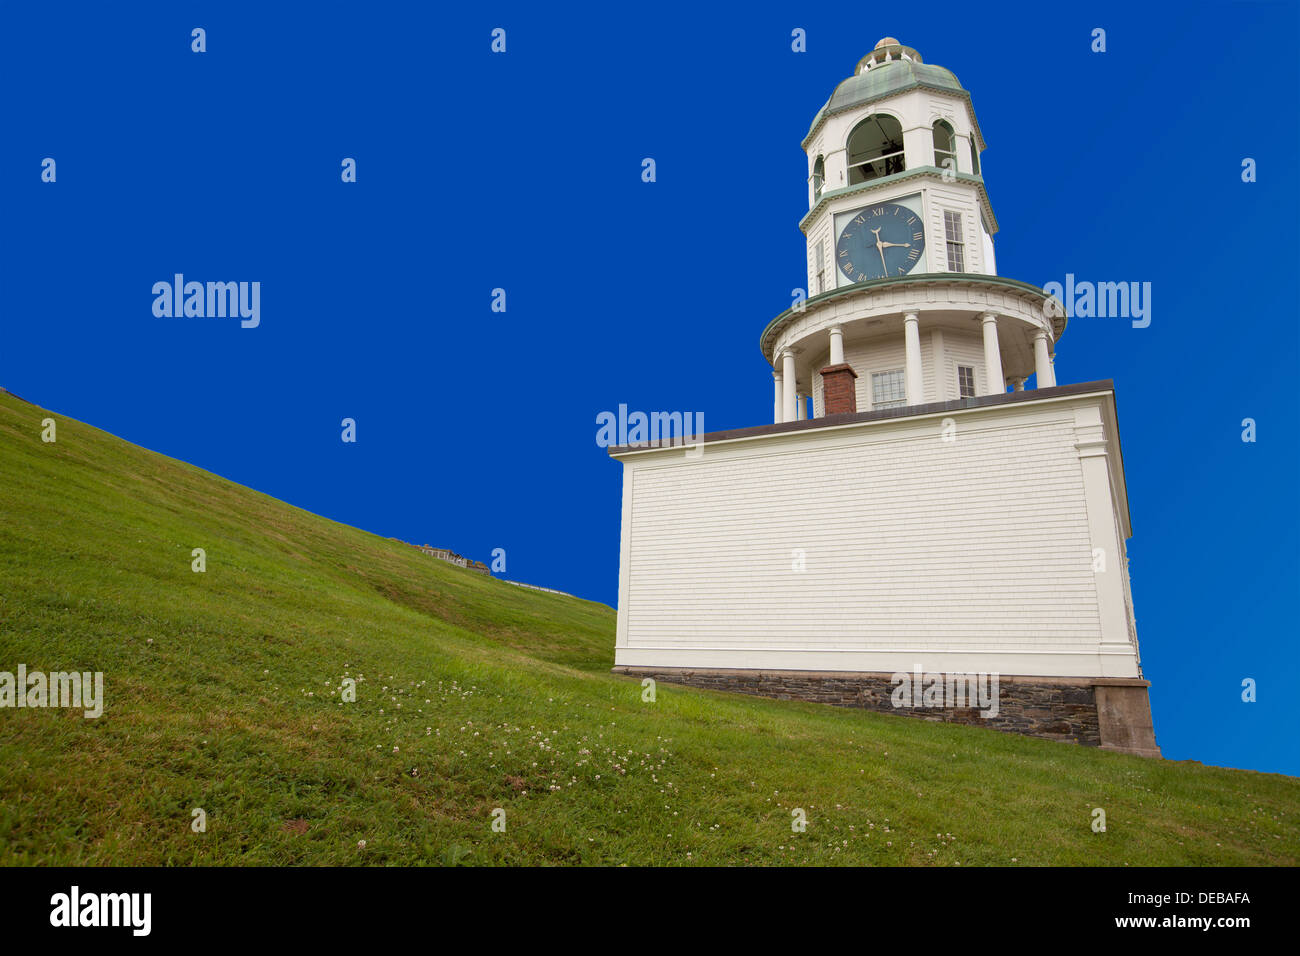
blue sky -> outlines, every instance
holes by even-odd
[[[1138,628],[1160,744],[1169,758],[1300,773],[1291,695],[1300,671],[1297,643],[1297,130],[1296,3],[1221,3],[1148,10],[1135,5],[984,5],[980,12],[913,4],[882,17],[802,4],[557,9],[518,4],[478,11],[427,4],[315,4],[307,15],[250,3],[50,6],[3,4],[0,39],[4,142],[0,149],[0,385],[30,400],[344,523],[483,559],[505,547],[510,577],[614,603],[617,580],[620,470],[595,443],[597,414],[618,408],[702,411],[708,430],[766,423],[773,394],[757,336],[803,283],[806,162],[799,145],[817,109],[880,36],[892,35],[955,72],[971,95],[988,145],[982,169],[1001,230],[996,238],[999,273],[1038,284],[1065,277],[1152,282],[1152,324],[1143,330],[1116,319],[1074,320],[1056,353],[1059,382],[1115,379],[1134,528],[1129,550]],[[262,324],[154,318],[151,287],[179,272],[191,279],[261,281]],[[490,53],[492,28],[507,29],[507,54]],[[357,159],[358,182],[340,182],[341,158]],[[1258,703],[1240,702],[1244,677],[1259,681]],[[358,443],[339,441],[342,418],[357,420]],[[207,30],[207,53],[190,52],[190,30]],[[40,182],[40,161],[57,159],[57,183]],[[1242,158],[1258,161],[1258,183],[1241,182]],[[1244,417],[1258,421],[1257,443],[1239,440]],[[642,158],[656,159],[657,183],[640,181]],[[807,53],[790,51],[793,28],[807,30]],[[1107,30],[1107,52],[1090,52],[1093,28]],[[496,287],[507,289],[507,312],[489,309]]]

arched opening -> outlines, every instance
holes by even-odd
[[[875,114],[866,118],[853,129],[848,139],[848,169],[850,186],[905,171],[903,137],[901,125],[897,119],[883,114]]]
[[[813,196],[814,204],[820,197],[824,188],[824,160],[822,156],[818,156],[813,167]]]
[[[934,157],[934,166],[941,168],[949,168],[955,173],[957,169],[955,147],[955,135],[952,126],[943,119],[935,121],[932,128]]]
[[[971,164],[972,172],[976,175],[980,175],[980,168],[978,154],[972,135],[969,141],[971,160]]]

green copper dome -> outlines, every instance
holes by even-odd
[[[903,46],[891,38],[884,38],[874,50],[860,61],[854,75],[839,84],[828,101],[817,114],[810,128],[809,136],[826,117],[911,89],[921,87],[949,91],[968,97],[955,74],[943,67],[923,63],[919,54],[912,48]]]

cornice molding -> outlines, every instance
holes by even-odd
[[[922,166],[873,180],[824,192],[817,202],[799,222],[800,231],[807,237],[809,227],[821,214],[830,203],[841,198],[869,193],[905,182],[910,179],[931,179],[944,183],[954,176],[956,180],[976,186],[980,205],[990,228],[990,235],[995,235],[1000,227],[993,212],[982,177],[967,173],[959,172],[952,174],[935,166]]]
[[[802,302],[798,308],[790,307],[771,320],[760,335],[760,350],[771,365],[772,347],[782,329],[790,322],[819,310],[826,304],[853,296],[868,295],[901,287],[930,285],[956,287],[981,288],[1015,293],[1037,303],[1045,321],[1047,317],[1040,304],[1053,299],[1050,294],[1031,284],[1001,276],[970,273],[923,273],[905,276],[871,280],[820,293]],[[1066,327],[1065,316],[1052,316],[1053,344],[1060,338]],[[989,311],[987,306],[981,305],[973,310],[981,312]],[[901,307],[899,311],[910,311],[910,307]],[[916,310],[925,311],[925,306],[918,306]]]

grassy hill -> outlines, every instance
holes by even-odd
[[[0,709],[0,864],[1051,864],[1295,864],[1300,858],[1300,779],[1161,761],[907,718],[659,686],[656,703],[643,703],[639,683],[611,675],[615,614],[604,605],[521,589],[437,561],[401,544],[337,524],[0,393],[0,670],[103,670],[108,702],[99,720],[61,709]],[[41,419],[58,420],[57,443],[41,442]],[[207,549],[206,573],[190,570],[194,547]],[[1091,832],[1092,808],[1106,810],[1107,832]],[[806,810],[807,832],[791,832],[792,809]],[[340,700],[345,677],[358,682],[355,703]],[[191,832],[193,809],[207,812],[207,832]],[[505,809],[506,832],[489,829],[494,808]]]

